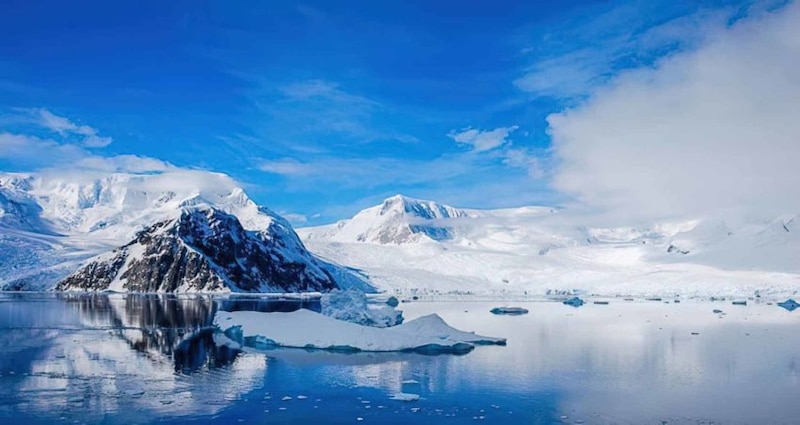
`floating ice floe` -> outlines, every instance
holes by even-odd
[[[290,313],[266,313],[250,311],[240,311],[234,312],[218,311],[214,318],[214,325],[236,344],[258,349],[271,349],[280,347],[352,352],[366,351],[373,352],[416,352],[426,354],[464,354],[474,349],[474,345],[505,345],[506,339],[481,336],[471,332],[460,331],[447,325],[442,318],[435,314],[424,316],[400,325],[388,328],[381,328],[366,326],[339,320],[305,309],[301,309]]]
[[[791,299],[787,299],[786,301],[777,303],[777,305],[791,312],[792,311],[796,309],[800,308],[800,303],[797,303],[795,300]]]
[[[497,307],[490,310],[491,313],[498,315],[519,315],[528,314],[529,310],[519,307]]]
[[[563,301],[563,304],[568,305],[575,307],[579,307],[583,305],[585,303],[581,298],[577,297],[574,297],[567,300]]]
[[[420,396],[417,394],[401,393],[397,393],[389,397],[393,400],[409,402],[411,401],[415,401],[419,400]]]

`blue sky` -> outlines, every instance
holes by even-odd
[[[118,170],[139,171],[162,161],[176,166],[224,172],[242,182],[255,200],[291,217],[296,224],[330,222],[397,193],[463,206],[484,208],[566,203],[578,196],[555,183],[562,156],[554,155],[553,130],[547,117],[582,107],[627,72],[658,67],[662,60],[702,47],[713,31],[724,31],[752,15],[785,7],[783,2],[691,1],[418,1],[301,2],[215,1],[126,2],[92,1],[5,1],[0,14],[0,132],[3,136],[0,170],[21,171],[72,166],[83,159],[108,159]]]

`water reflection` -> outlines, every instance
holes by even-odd
[[[187,336],[175,347],[173,355],[176,372],[188,374],[200,371],[204,369],[213,369],[228,366],[233,362],[242,351],[225,345],[216,345],[214,338],[214,329],[210,328],[204,328]]]
[[[231,423],[240,419],[284,423],[354,423],[357,418],[380,423],[471,423],[482,418],[493,423],[561,423],[561,416],[587,423],[694,423],[713,420],[720,423],[792,423],[795,419],[786,408],[800,396],[800,341],[795,336],[800,326],[800,315],[773,305],[737,306],[686,302],[679,304],[613,302],[607,306],[588,304],[577,310],[558,303],[519,303],[531,313],[514,317],[493,315],[488,311],[497,305],[485,303],[412,303],[402,305],[409,320],[435,311],[455,328],[508,338],[508,347],[479,347],[467,356],[430,356],[394,353],[360,353],[348,355],[317,351],[279,349],[266,352],[238,351],[217,343],[210,324],[216,310],[288,311],[298,308],[319,308],[313,301],[271,300],[249,297],[164,296],[48,294],[0,294],[0,422],[7,418],[51,422],[63,417],[66,421],[128,423],[198,419],[204,422]],[[422,398],[413,404],[391,400],[391,394],[412,390]],[[711,313],[721,308],[725,315]]]
[[[93,420],[106,414],[134,408],[139,412],[136,422],[146,422],[154,416],[213,414],[262,383],[267,369],[267,357],[257,354],[244,354],[240,351],[215,344],[210,326],[216,309],[271,311],[290,311],[301,307],[318,308],[312,300],[275,300],[254,298],[153,295],[63,294],[0,294],[0,377],[4,385],[0,386],[0,417],[13,417],[29,411]]]

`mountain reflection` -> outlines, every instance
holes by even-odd
[[[154,359],[159,359],[165,356],[173,359],[175,372],[190,373],[205,369],[219,368],[231,364],[241,352],[227,347],[218,347],[214,344],[211,326],[215,312],[219,309],[230,311],[288,312],[303,308],[319,311],[319,302],[315,300],[294,300],[232,296],[224,298],[216,298],[208,296],[187,296],[140,294],[111,295],[105,294],[67,294],[58,294],[72,310],[76,310],[85,324],[101,328],[109,328],[113,334],[126,342],[131,349],[145,354]]]

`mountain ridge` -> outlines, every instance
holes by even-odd
[[[641,293],[646,294],[682,293],[724,295],[775,291],[792,294],[800,288],[800,263],[796,259],[800,248],[800,232],[796,231],[797,215],[786,214],[770,218],[742,216],[708,217],[660,222],[634,227],[611,227],[587,226],[585,218],[564,209],[544,207],[526,207],[491,210],[451,208],[464,213],[454,217],[430,218],[399,213],[397,220],[375,220],[387,206],[405,197],[391,197],[379,204],[362,210],[349,219],[330,225],[297,229],[298,234],[311,251],[344,265],[364,270],[379,288],[391,291],[424,291],[540,294],[585,291],[609,294]],[[438,229],[444,237],[429,237],[417,228]],[[415,237],[381,239],[374,235],[411,234]],[[421,205],[433,201],[413,200]]]
[[[330,279],[344,286],[355,286],[369,291],[372,287],[353,271],[319,259],[309,253],[287,220],[267,208],[256,204],[234,180],[223,174],[189,170],[179,170],[161,173],[143,174],[118,173],[71,177],[50,174],[18,173],[0,174],[0,251],[6,253],[0,260],[0,289],[29,290],[48,290],[69,275],[72,279],[57,288],[63,289],[106,290],[123,265],[120,258],[129,258],[122,248],[136,246],[142,232],[152,231],[154,226],[181,219],[188,211],[213,210],[217,217],[229,216],[235,219],[219,230],[233,233],[241,237],[236,243],[264,245],[259,253],[298,260],[277,263],[303,265],[296,270],[298,282],[312,282],[308,287],[288,285],[283,277],[281,284],[272,286],[267,282],[261,287],[248,280],[249,274],[237,272],[235,276],[249,281],[240,284],[221,278],[229,274],[213,268],[220,265],[205,258],[194,259],[204,271],[175,266],[185,275],[203,276],[216,282],[209,287],[195,283],[182,286],[169,283],[168,290],[208,291],[305,290],[327,290],[333,287],[322,281]],[[138,283],[115,290],[164,291],[164,287],[138,279]],[[162,247],[185,254],[192,252],[174,237],[170,242],[162,241]],[[81,284],[75,273],[79,273],[87,281]],[[269,275],[262,266],[260,278]],[[103,262],[116,256],[118,261]],[[92,263],[95,271],[85,270]],[[255,265],[257,259],[249,258]]]

